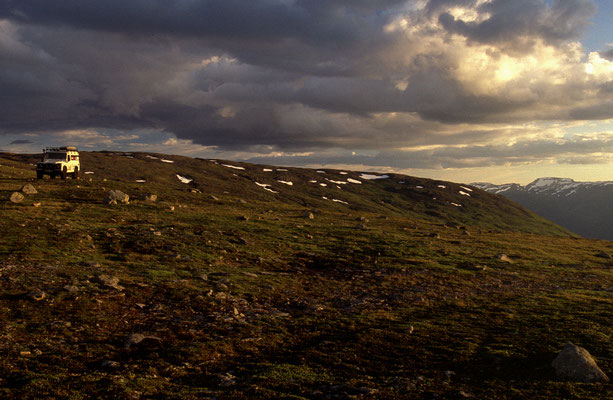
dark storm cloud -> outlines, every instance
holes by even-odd
[[[384,149],[413,145],[444,144],[473,144],[509,134],[503,130],[458,129],[456,134],[447,134],[447,124],[514,123],[539,118],[602,118],[613,115],[609,108],[596,105],[569,110],[568,99],[583,99],[586,89],[611,97],[606,84],[596,83],[586,88],[569,74],[567,85],[550,85],[547,80],[527,83],[521,97],[512,95],[515,84],[479,91],[473,90],[474,82],[460,75],[466,51],[454,49],[451,35],[464,35],[474,44],[492,44],[486,56],[496,59],[510,47],[520,52],[530,52],[534,44],[526,44],[525,37],[555,43],[576,37],[595,9],[589,0],[554,1],[550,8],[544,0],[491,1],[476,8],[476,0],[431,0],[420,8],[421,2],[401,0],[131,0],[7,0],[0,5],[0,133],[11,134],[93,128],[115,130],[153,129],[168,132],[197,143],[226,150],[247,150],[261,146],[291,151],[335,147],[349,149]],[[471,7],[484,17],[474,22],[452,17],[450,7]],[[445,159],[468,156],[468,152],[446,155],[439,151],[430,155]],[[405,153],[385,153],[394,161]],[[496,151],[486,147],[472,147],[484,151]]]
[[[292,1],[270,0],[247,1],[241,0],[173,0],[169,1],[153,0],[63,0],[59,1],[39,0],[9,0],[0,7],[0,17],[9,18],[23,23],[58,25],[140,35],[194,36],[200,38],[207,36],[218,38],[239,38],[252,41],[296,39],[307,42],[344,44],[357,41],[369,31],[363,31],[362,19],[365,15],[370,18],[373,11],[389,8],[407,2],[402,0],[359,1],[341,0],[332,1],[322,0],[304,0]]]
[[[33,143],[32,141],[28,140],[20,139],[16,139],[18,140],[14,140],[9,143],[10,145],[23,144],[29,144]]]
[[[473,21],[467,22],[461,19],[457,19],[448,13],[442,13],[439,17],[439,21],[448,31],[465,36],[471,40],[482,43],[498,43],[511,42],[520,38],[539,38],[549,41],[558,41],[576,37],[589,25],[590,19],[597,11],[596,6],[589,0],[554,0],[551,8],[545,0],[495,0],[489,3],[485,3],[480,6],[482,12],[489,14],[488,18],[482,21]]]

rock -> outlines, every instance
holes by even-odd
[[[20,203],[24,200],[24,196],[22,193],[18,192],[13,192],[10,196],[9,200],[14,203]]]
[[[364,224],[358,224],[354,227],[355,229],[366,230],[367,228],[368,227]]]
[[[314,214],[311,212],[307,212],[304,214],[304,218],[311,219],[311,220],[314,219]]]
[[[240,221],[248,221],[249,219],[248,217],[243,215],[244,216],[239,216],[237,219]]]
[[[63,287],[63,290],[67,291],[65,292],[73,293],[79,291],[78,287],[70,285],[67,285]]]
[[[219,201],[219,198],[213,195],[210,195],[210,199],[214,201]]]
[[[156,202],[158,196],[155,194],[147,194],[149,195],[145,195],[144,200],[148,202]]]
[[[602,251],[595,256],[606,259],[613,259],[613,257],[611,255],[604,251]]]
[[[247,200],[246,202],[244,199],[240,199],[237,201],[241,204],[247,204]]]
[[[558,355],[551,365],[555,370],[558,377],[575,381],[586,383],[609,382],[609,378],[606,375],[597,365],[595,361],[586,349],[575,345],[569,342],[565,345],[563,349]]]
[[[98,282],[107,287],[109,287],[117,290],[120,291],[124,289],[124,287],[120,286],[119,283],[119,278],[112,276],[104,274],[97,276],[97,278]]]
[[[102,366],[100,367],[111,369],[115,369],[119,367],[120,365],[120,363],[116,361],[108,360],[103,360],[100,365]]]
[[[174,211],[175,210],[175,206],[172,206],[172,205],[168,207],[169,212],[170,211]]]
[[[149,349],[159,347],[162,343],[162,339],[156,336],[146,335],[138,333],[134,333],[127,338],[124,343],[124,348],[128,349],[136,347]]]
[[[429,233],[429,237],[437,239],[440,239],[440,234],[439,234],[435,232],[430,234]]]
[[[98,262],[92,261],[84,261],[80,263],[82,265],[91,268],[98,268],[102,265]],[[91,241],[91,236],[90,239]]]
[[[462,233],[462,235],[467,236],[471,236],[469,232],[467,230],[463,230]]]
[[[115,203],[113,204],[120,204],[118,203],[128,204],[129,202],[129,195],[119,190],[111,190],[106,193],[103,203],[111,205],[114,201]]]
[[[46,298],[46,294],[44,291],[40,290],[36,290],[29,293],[28,292],[28,297],[33,300],[38,301],[40,301]]]
[[[190,188],[188,191],[191,193],[202,193],[201,190],[200,190],[196,188]]]
[[[33,207],[37,208],[41,206],[41,202],[36,202],[38,203],[33,203]]]
[[[234,385],[236,380],[236,377],[229,373],[227,373],[223,375],[219,375],[220,381],[220,386],[222,387],[226,387]]]
[[[496,254],[495,258],[501,261],[509,263],[513,263],[513,261],[505,254],[502,253],[497,255]]]
[[[22,192],[25,194],[31,195],[33,194],[37,194],[38,192],[34,186],[32,184],[28,183],[21,188],[21,192]]]
[[[356,221],[360,221],[366,223],[370,222],[369,221],[368,218],[364,217],[365,216],[361,216],[356,218]]]

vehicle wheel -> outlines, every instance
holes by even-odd
[[[37,179],[43,179],[44,174],[42,173],[44,172],[38,172],[37,170]]]
[[[74,179],[79,179],[79,168],[77,167],[75,167],[73,172],[72,177]]]
[[[67,175],[67,169],[68,168],[64,167],[61,173],[61,179],[64,180],[66,179]]]

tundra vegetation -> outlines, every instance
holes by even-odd
[[[399,175],[288,168],[144,153],[81,152],[81,179],[35,180],[36,155],[0,154],[0,289],[0,398],[269,399],[333,398],[384,399],[458,398],[603,399],[613,388],[610,383],[585,383],[557,376],[551,363],[569,341],[588,350],[605,374],[613,372],[613,295],[613,242],[583,239],[505,199],[469,186]],[[30,182],[37,191],[14,203],[9,198]],[[112,189],[115,197],[103,201]]]

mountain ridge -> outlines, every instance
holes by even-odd
[[[473,185],[491,193],[502,195],[524,206],[541,216],[557,223],[576,233],[586,237],[609,240],[613,240],[613,213],[609,204],[613,196],[613,181],[580,182],[569,178],[549,177],[537,179],[526,185],[511,183],[499,185],[481,182],[473,183]]]

